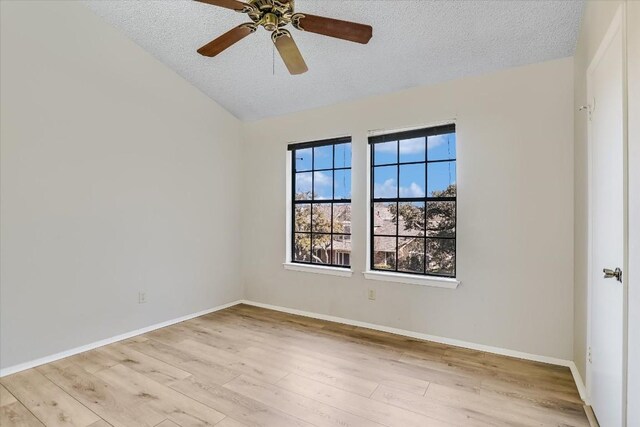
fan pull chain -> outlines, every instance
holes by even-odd
[[[272,75],[275,76],[275,45],[272,45]]]

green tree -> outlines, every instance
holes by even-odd
[[[331,204],[313,203],[313,224],[311,224],[311,214],[312,204],[300,204],[296,206],[294,222],[296,232],[305,232],[295,234],[294,251],[295,259],[300,260],[309,261],[313,260],[320,263],[330,263],[331,237]],[[336,213],[333,224],[333,233],[344,233],[343,221],[345,220],[347,206],[345,204],[345,209]],[[311,200],[312,196],[311,192],[296,194],[296,200]]]
[[[433,238],[440,237],[454,237],[456,216],[455,208],[455,202],[450,201],[428,202],[426,206],[409,203],[399,203],[397,209],[395,205],[389,207],[394,221],[400,220],[405,230],[412,231],[419,236],[424,236]],[[453,241],[442,239],[428,239],[426,251],[427,255],[427,272],[434,272],[449,273],[453,272],[455,259]],[[400,257],[398,267],[403,270],[416,271],[422,271],[422,239],[410,239],[403,241],[403,245],[398,247]],[[444,190],[433,192],[431,197],[456,197],[456,185],[452,184]]]

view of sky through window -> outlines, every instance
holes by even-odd
[[[426,145],[424,137],[375,144],[373,149],[375,161],[374,176],[374,194],[376,198],[390,198],[399,197],[403,198],[431,196],[434,192],[443,191],[456,183],[456,166],[455,161],[429,164],[426,169],[424,163],[414,163],[418,162],[447,160],[456,158],[456,137],[455,133],[446,134],[426,137]],[[401,166],[379,166],[397,162],[401,162]],[[428,174],[428,184],[425,178]]]

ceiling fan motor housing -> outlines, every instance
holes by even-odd
[[[249,4],[252,8],[252,10],[248,12],[249,17],[258,25],[262,25],[267,31],[274,31],[279,28],[288,25],[291,21],[294,10],[294,0],[284,1],[280,0],[251,0]]]

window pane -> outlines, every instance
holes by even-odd
[[[429,197],[433,197],[456,196],[456,166],[455,161],[451,162],[431,163],[427,165],[428,182],[427,180],[428,190],[427,192]]]
[[[397,166],[388,166],[384,167],[374,167],[374,198],[396,198],[398,189],[397,186]]]
[[[351,252],[351,168],[352,147],[350,142],[341,142],[337,145],[331,144],[327,145],[327,140],[311,144],[312,147],[293,150],[294,171],[293,212],[291,231],[293,235],[292,262],[307,262],[323,265],[350,266]],[[336,250],[331,248],[335,242]]]
[[[314,194],[314,199],[331,199],[333,196],[333,171],[323,171],[321,172],[314,172]]]
[[[425,202],[403,202],[398,205],[400,218],[399,235],[410,236],[423,236],[424,234]]]
[[[424,273],[424,264],[425,260],[424,253],[424,248],[425,242],[424,238],[398,238],[398,270],[400,271],[416,273]]]
[[[441,160],[456,159],[456,134],[454,133],[432,136],[428,136],[427,147],[428,152],[427,155],[428,160]]]
[[[337,203],[333,205],[333,233],[351,233],[351,204],[339,204]]]
[[[350,168],[345,170],[338,170],[334,171],[334,199],[351,199],[351,172]]]
[[[331,234],[313,234],[312,237],[313,252],[312,257],[312,262],[317,263],[330,264],[331,240]]]
[[[418,138],[408,139],[399,141],[400,147],[400,162],[403,163],[408,162],[425,161],[425,152],[426,148],[425,137],[420,137]]]
[[[373,221],[374,233],[376,235],[396,235],[397,231],[396,226],[396,219],[395,215],[396,203],[374,203]]]
[[[351,160],[352,154],[351,147],[351,143],[347,143],[343,144],[335,145],[334,150],[335,150],[334,159],[335,163],[334,167],[337,168],[347,167],[351,167]]]
[[[427,253],[426,257],[427,261],[427,273],[441,275],[454,276],[455,254],[455,239],[427,239]]]
[[[333,166],[333,146],[328,144],[327,146],[315,147],[313,148],[314,152],[314,170],[323,169],[331,169]]]
[[[302,262],[310,262],[311,260],[310,252],[311,244],[311,235],[309,234],[296,233],[294,237],[294,260]]]
[[[395,270],[396,262],[395,263],[396,247],[396,237],[374,237],[373,242],[373,268],[381,270]]]
[[[445,202],[427,202],[427,236],[432,237],[455,237],[456,213],[456,203],[447,201]]]
[[[310,171],[312,168],[312,149],[310,148],[298,150],[293,151],[295,158],[295,165],[296,171]]]
[[[425,164],[421,163],[422,164],[400,165],[400,185],[399,196],[402,198],[424,198],[425,194]]]
[[[308,204],[303,204],[301,205],[296,205],[295,210],[294,231],[303,231],[307,232],[311,231],[310,223],[311,221],[311,206]]]
[[[393,163],[397,163],[398,159],[397,146],[397,141],[390,141],[392,142],[379,143],[373,144],[375,165],[388,164]]]
[[[346,266],[350,266],[351,243],[350,236],[333,236],[333,264],[338,265]]]
[[[312,206],[312,232],[331,233],[331,203],[315,204],[315,202]]]
[[[312,172],[306,173],[297,173],[295,179],[295,200],[311,200]]]

